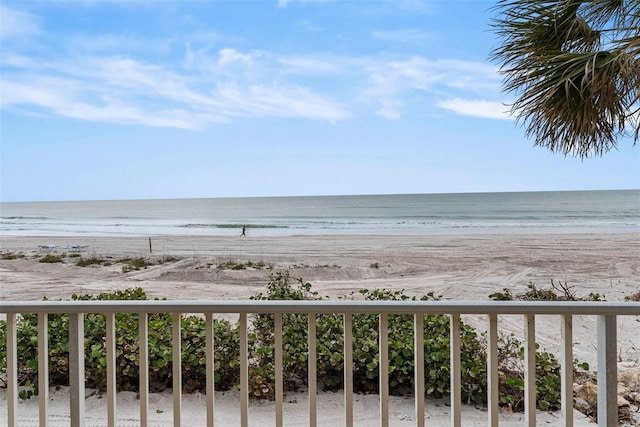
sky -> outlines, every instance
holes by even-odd
[[[488,59],[499,43],[491,29],[492,1],[353,0],[167,1],[70,1],[0,0],[0,202],[317,195],[633,189],[640,188],[640,148],[631,138],[619,140],[618,148],[600,157],[583,160],[549,152],[526,138],[523,127],[508,112],[515,95],[503,92],[498,67]]]

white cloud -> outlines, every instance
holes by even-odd
[[[396,119],[400,117],[402,113],[403,100],[416,94],[423,94],[430,97],[454,97],[459,94],[467,96],[471,93],[485,96],[492,93],[499,94],[499,77],[495,68],[479,62],[452,60],[432,60],[419,56],[414,56],[407,59],[399,60],[392,60],[370,59],[364,62],[363,67],[366,71],[369,84],[362,94],[362,101],[366,103],[376,103],[380,105],[377,113],[383,117]]]
[[[386,98],[381,98],[379,102],[381,106],[376,111],[377,114],[387,119],[392,120],[397,120],[401,118],[401,113],[400,111],[403,105],[398,101]]]
[[[28,13],[8,8],[0,4],[0,38],[5,39],[13,37],[21,37],[36,34],[40,31],[39,21],[37,17]]]
[[[156,64],[150,64],[126,57],[87,57],[78,62],[37,62],[14,56],[11,63],[26,66],[21,72],[3,75],[2,94],[2,108],[14,106],[44,109],[58,115],[93,121],[191,129],[201,128],[211,124],[226,122],[236,117],[293,117],[334,122],[349,117],[348,109],[339,102],[303,86],[291,84],[270,84],[265,81],[253,82],[243,79],[238,82],[221,74],[178,72]],[[219,69],[232,66],[251,67],[252,57],[232,49],[222,49],[214,62]],[[58,77],[46,77],[54,72]]]
[[[406,109],[415,107],[427,109],[442,108],[463,114],[489,118],[506,118],[495,102],[467,100],[475,98],[489,99],[500,94],[499,79],[496,68],[480,62],[445,59],[434,60],[420,55],[381,54],[370,56],[341,56],[327,53],[283,54],[262,50],[242,50],[232,45],[221,47],[221,37],[211,34],[216,37],[215,50],[209,37],[192,39],[185,44],[183,59],[181,63],[164,59],[167,55],[144,55],[144,40],[129,35],[103,35],[91,40],[80,37],[73,38],[69,52],[53,50],[32,55],[3,46],[2,106],[28,112],[30,107],[39,113],[45,112],[79,119],[194,129],[243,117],[287,117],[334,122],[351,117],[357,107],[390,120],[401,119]],[[373,36],[392,40],[423,39],[431,34],[411,29],[397,32],[376,32]],[[34,17],[20,12],[10,22],[35,21]],[[173,43],[168,39],[154,44],[168,46]]]
[[[106,94],[96,94],[98,98],[89,103],[89,92],[76,82],[62,79],[46,78],[25,83],[15,82],[3,82],[1,102],[1,106],[16,105],[30,105],[42,109],[49,110],[60,116],[90,121],[96,121],[123,124],[136,124],[154,127],[171,127],[185,129],[196,129],[202,127],[207,123],[228,121],[225,117],[180,108],[168,109],[157,108],[152,110],[140,108],[131,103],[124,102],[118,99],[112,99]]]
[[[251,66],[253,59],[253,55],[249,54],[243,54],[232,48],[224,48],[219,51],[219,57],[218,64],[222,67],[235,63],[241,63],[244,65]]]
[[[329,100],[305,88],[294,86],[284,86],[286,87],[255,85],[244,87],[230,84],[219,87],[217,94],[223,101],[234,108],[238,115],[250,115],[262,117],[266,116],[293,117],[334,121],[345,119],[350,115],[341,104]]]
[[[224,76],[232,79],[250,78],[255,64],[261,61],[262,52],[258,51],[241,52],[233,48],[225,48],[214,51],[208,48],[193,49],[190,44],[187,44],[183,64],[186,69],[208,75]]]
[[[473,100],[457,98],[445,100],[437,102],[438,107],[454,112],[460,115],[483,118],[509,120],[511,119],[510,113],[510,108],[503,103],[483,100]]]

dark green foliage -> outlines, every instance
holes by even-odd
[[[425,388],[427,396],[442,397],[449,394],[450,380],[449,364],[450,356],[450,321],[447,315],[425,315],[424,320]],[[413,390],[414,384],[414,342],[413,331],[414,321],[412,315],[390,315],[388,320],[389,330],[389,376],[390,393],[395,395],[404,394]],[[379,319],[377,315],[355,315],[354,320],[354,388],[363,392],[378,392],[379,374],[378,359],[378,341]],[[473,328],[462,323],[460,328],[461,340],[462,399],[469,403],[481,403],[486,401],[486,362],[484,345]],[[388,300],[399,301],[417,299],[406,295],[402,291],[377,290],[370,291],[361,291],[367,301]],[[431,292],[421,297],[421,301],[436,301],[440,299]]]
[[[274,394],[275,375],[274,371],[275,363],[274,354],[275,350],[274,341],[274,316],[267,314],[255,314],[252,319],[252,331],[249,335],[249,344],[252,362],[249,368],[249,383],[251,394],[256,397],[267,398],[272,398]],[[300,382],[307,378],[307,372],[308,348],[307,343],[308,321],[307,315],[297,314],[283,314],[283,360],[284,386],[286,390],[295,389]],[[266,294],[260,293],[250,299],[257,300],[306,300],[319,299],[316,292],[311,292],[311,285],[299,279],[295,280],[296,284],[292,285],[288,272],[271,274]]]
[[[509,288],[503,288],[503,290],[489,295],[489,298],[499,301],[504,300],[547,301],[605,301],[605,296],[598,293],[591,293],[586,297],[578,298],[574,291],[575,286],[570,286],[566,280],[563,284],[562,280],[557,283],[551,280],[549,288],[541,287],[532,282],[527,285],[527,292],[513,296]]]
[[[0,255],[0,259],[5,260],[12,260],[25,258],[25,254],[21,252],[20,253],[6,252],[2,252]]]
[[[558,295],[551,289],[545,289],[537,287],[534,283],[529,283],[531,284],[527,285],[528,290],[522,298],[523,300],[540,301],[558,301]]]
[[[524,348],[521,342],[512,335],[505,337],[501,337],[498,348],[498,360],[500,404],[507,407],[513,411],[524,411]],[[539,346],[536,342],[536,380],[537,406],[543,410],[559,410],[561,406],[560,395],[561,381],[559,360],[551,353],[538,351]],[[575,366],[588,369],[588,364],[581,363],[574,361]]]
[[[378,341],[379,319],[377,315],[362,314],[353,316],[353,348],[354,392],[376,393],[378,389],[379,367]],[[317,370],[320,386],[326,390],[336,390],[342,387],[344,363],[343,356],[344,339],[343,332],[343,316],[338,314],[316,316]],[[449,317],[442,315],[428,315],[424,317],[426,391],[428,396],[441,397],[449,394]],[[409,315],[389,315],[389,375],[390,393],[394,395],[405,394],[413,389],[414,348],[413,335],[413,317]],[[274,396],[273,315],[256,315],[253,322],[254,328],[250,338],[253,364],[250,368],[250,379],[252,394],[257,397],[270,398]],[[307,380],[307,315],[288,314],[283,316],[283,363],[285,375],[285,387],[291,389]],[[461,329],[461,352],[463,375],[463,398],[469,402],[486,402],[486,365],[483,345],[473,328],[462,324]],[[292,285],[288,274],[279,273],[271,277],[266,294],[259,293],[254,299],[265,300],[301,300],[320,299],[316,293],[311,291],[311,285],[298,279],[296,286]],[[363,290],[362,294],[366,300],[413,300],[401,291],[374,290],[370,291]],[[421,300],[438,300],[431,292]]]
[[[122,267],[122,272],[127,273],[133,271],[137,271],[142,269],[146,269],[149,266],[153,265],[153,263],[148,261],[144,258],[135,258],[131,259],[124,259],[119,261],[124,264]]]
[[[62,262],[62,257],[55,255],[51,254],[47,254],[38,260],[39,262],[44,263],[57,263]]]
[[[82,258],[77,261],[75,265],[80,267],[84,267],[92,265],[101,265],[105,263],[105,260],[99,258],[93,257],[89,257],[91,258]]]
[[[489,296],[492,300],[501,301],[510,301],[514,299],[510,289],[508,288],[503,288],[503,290],[494,293],[489,295]]]
[[[251,319],[249,330],[249,384],[251,396],[261,398],[273,398],[275,377],[274,315],[256,314]],[[450,391],[450,318],[444,315],[424,315],[425,394],[430,397],[446,397]],[[342,314],[317,314],[316,319],[316,347],[318,386],[325,390],[337,390],[343,387],[344,318]],[[357,314],[352,316],[353,332],[353,391],[364,393],[377,393],[379,370],[379,315]],[[396,395],[412,393],[414,386],[414,358],[413,315],[388,315],[389,393]],[[483,404],[487,399],[486,350],[484,339],[470,326],[460,323],[462,400],[470,404]],[[308,315],[283,313],[283,361],[285,390],[294,390],[306,383],[308,371]],[[206,367],[205,320],[196,316],[183,316],[181,320],[183,384],[184,392],[205,391]],[[149,355],[151,391],[161,391],[172,383],[172,316],[168,314],[149,314]],[[116,342],[117,390],[137,391],[139,374],[138,351],[138,314],[116,314]],[[523,346],[511,335],[499,341],[500,404],[516,411],[523,410]],[[214,320],[215,352],[214,356],[216,389],[224,390],[238,385],[239,378],[239,327],[224,320]],[[89,388],[105,389],[106,385],[105,315],[89,314],[85,316],[85,337],[86,383]],[[37,315],[25,314],[18,319],[18,357],[20,361],[19,384],[25,387],[21,396],[25,398],[37,393]],[[51,314],[49,318],[49,367],[51,384],[68,385],[68,315]],[[560,366],[553,354],[537,351],[536,357],[537,402],[540,409],[558,410],[560,403]],[[257,294],[254,300],[322,300],[303,279],[291,279],[288,273],[271,274],[266,292]],[[73,295],[72,300],[146,300],[146,295],[141,288],[97,295]],[[359,295],[367,301],[390,300],[397,301],[416,300],[401,291],[377,290],[362,290]],[[0,324],[0,372],[6,371],[6,321]],[[424,301],[437,301],[438,297],[430,293],[419,298]]]
[[[256,263],[250,260],[246,262],[238,261],[225,261],[217,263],[217,268],[223,270],[245,270],[248,268],[252,268],[257,270],[270,269],[274,268],[270,265],[266,264],[263,260]]]
[[[116,350],[117,390],[122,391],[137,391],[139,385],[138,314],[116,314]],[[170,314],[149,314],[149,377],[152,391],[159,391],[170,385],[172,376],[172,361],[171,340],[172,318]],[[205,320],[195,316],[182,317],[182,346],[183,384],[185,391],[205,390],[206,367],[205,362]],[[106,352],[105,343],[106,317],[99,314],[87,314],[84,321],[85,331],[85,363],[86,387],[102,390],[106,389]],[[232,388],[239,378],[238,357],[238,330],[227,321],[214,319],[215,346],[216,388],[222,390]],[[37,315],[25,314],[18,318],[17,332],[18,338],[18,358],[20,362],[19,385],[27,387],[22,396],[26,398],[37,392]],[[48,319],[49,345],[49,366],[50,384],[68,385],[68,365],[69,361],[68,328],[69,320],[67,315],[49,314]],[[72,300],[146,300],[146,295],[141,288],[95,295],[73,295]],[[6,321],[0,321],[0,371],[6,372]]]

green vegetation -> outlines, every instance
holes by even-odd
[[[63,258],[60,256],[51,254],[47,254],[39,259],[38,261],[41,263],[59,263],[63,261]]]
[[[117,390],[122,391],[138,391],[138,314],[116,314],[116,343]],[[206,374],[204,346],[205,332],[204,320],[194,316],[182,317],[182,346],[183,384],[185,392],[204,391]],[[150,383],[153,391],[159,391],[171,385],[172,371],[171,335],[172,319],[171,314],[149,314],[149,343]],[[85,319],[85,371],[87,388],[106,389],[106,350],[105,345],[106,317],[100,314],[86,314]],[[216,388],[222,390],[229,389],[237,383],[239,377],[238,360],[239,356],[237,327],[224,320],[214,320],[214,331],[216,338],[215,363],[216,369]],[[37,315],[25,314],[18,319],[18,358],[21,362],[19,377],[20,385],[25,387],[20,394],[23,399],[37,394]],[[51,385],[68,385],[68,367],[69,363],[68,344],[68,315],[50,314],[48,318],[49,346],[49,372]],[[72,295],[72,300],[147,300],[146,293],[140,288],[93,295]],[[0,372],[6,372],[6,322],[0,320]]]
[[[527,291],[523,294],[517,295],[513,295],[508,287],[502,290],[489,295],[489,298],[498,301],[525,300],[526,301],[605,301],[605,296],[598,293],[591,293],[586,297],[578,298],[573,290],[574,286],[571,286],[566,282],[559,281],[557,284],[551,279],[551,288],[544,288],[540,287],[534,283],[527,285]]]
[[[101,265],[105,264],[106,260],[99,258],[95,257],[86,258],[82,258],[77,261],[75,265],[81,267],[86,267],[92,265]]]
[[[144,258],[140,257],[141,258],[128,258],[120,260],[121,263],[123,263],[122,270],[123,273],[127,273],[133,271],[137,271],[142,269],[146,269],[149,266],[155,265],[149,261]]]
[[[503,77],[503,89],[514,94],[516,98],[511,111],[525,128],[526,135],[535,138],[535,144],[553,151],[584,158],[605,153],[616,147],[619,140],[637,143],[640,138],[640,121],[636,115],[640,93],[640,36],[640,1],[499,0],[493,10],[496,14],[491,25],[500,41],[492,53],[492,59],[498,63]]]
[[[217,268],[221,270],[245,270],[249,268],[252,268],[257,270],[261,270],[265,269],[272,270],[273,266],[265,263],[264,261],[260,261],[255,263],[250,260],[245,262],[241,261],[222,261],[217,264]]]
[[[274,316],[269,314],[256,314],[249,319],[249,378],[250,394],[257,398],[273,398],[275,389],[274,358]],[[449,353],[449,317],[444,315],[424,315],[425,368],[425,394],[430,397],[446,397],[449,393],[450,380]],[[353,391],[364,393],[378,393],[378,337],[379,319],[377,315],[357,314],[352,316],[353,328]],[[343,383],[343,316],[339,314],[317,314],[316,321],[318,386],[324,390],[339,390]],[[414,364],[413,315],[389,315],[389,390],[392,395],[412,394]],[[487,398],[486,361],[486,345],[484,337],[468,325],[461,323],[461,339],[462,399],[468,404],[484,404]],[[283,314],[283,357],[285,390],[293,390],[306,384],[308,356],[308,315],[296,314]],[[205,320],[199,316],[186,316],[181,319],[183,386],[185,392],[205,391]],[[117,390],[138,391],[138,314],[116,314],[117,339],[116,346]],[[159,391],[170,385],[172,380],[171,314],[149,314],[149,356],[152,391]],[[512,336],[499,342],[499,369],[501,404],[515,411],[522,410],[523,390],[523,346]],[[239,381],[239,326],[224,320],[214,320],[216,389],[225,390],[237,386]],[[85,316],[86,386],[103,390],[106,386],[105,315],[89,314]],[[27,314],[18,318],[18,358],[21,362],[19,376],[20,385],[24,386],[21,396],[25,398],[37,393],[37,316]],[[51,384],[62,385],[68,384],[68,315],[49,315],[49,366]],[[539,409],[559,409],[560,377],[558,360],[551,353],[537,351],[536,356],[536,373]],[[254,295],[253,300],[323,300],[303,279],[293,279],[285,272],[271,275],[265,292]],[[72,300],[146,300],[146,295],[141,288],[89,296],[72,295]],[[368,301],[385,300],[401,301],[419,299],[405,295],[404,291],[363,290],[346,298],[363,298]],[[6,321],[0,323],[0,372],[6,372]],[[424,301],[435,301],[440,298],[431,293],[418,298]]]
[[[21,252],[17,253],[9,252],[2,252],[0,255],[0,259],[5,260],[12,260],[21,259],[25,258],[25,255]]]

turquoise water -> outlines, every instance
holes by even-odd
[[[35,235],[72,236],[238,235],[244,225],[250,236],[316,235],[335,234],[385,234],[390,235],[419,234],[518,233],[581,233],[640,232],[640,190],[610,191],[488,193],[335,196],[240,198],[60,202],[0,203],[0,233],[5,236]]]

